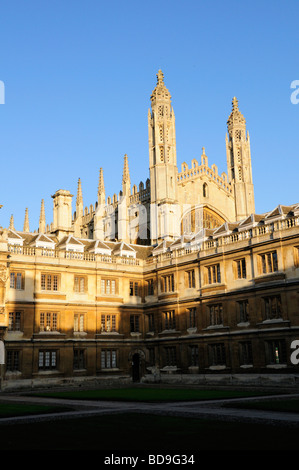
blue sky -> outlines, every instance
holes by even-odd
[[[214,162],[221,172],[226,170],[225,134],[233,96],[237,96],[240,108],[246,119],[251,141],[253,175],[257,213],[268,211],[280,204],[299,203],[298,179],[299,161],[299,105],[291,102],[291,82],[299,79],[298,58],[299,44],[298,21],[299,1],[262,0],[258,1],[158,1],[44,0],[0,0],[0,79],[5,85],[5,104],[0,104],[0,153],[1,169],[0,192],[0,226],[7,227],[12,213],[17,230],[22,230],[25,210],[28,206],[31,231],[38,228],[41,199],[45,200],[47,224],[52,222],[52,195],[59,189],[68,189],[74,194],[73,207],[74,211],[78,177],[82,182],[84,206],[88,206],[96,202],[99,170],[103,166],[106,195],[118,194],[121,186],[124,153],[128,155],[132,184],[138,184],[149,176],[147,115],[151,93],[156,84],[156,73],[161,68],[171,95],[176,118],[177,153],[178,167],[185,161],[189,164],[194,157],[200,161],[201,150],[204,145],[211,166]]]

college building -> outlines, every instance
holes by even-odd
[[[138,382],[159,383],[251,385],[276,385],[293,386],[297,384],[298,366],[291,359],[293,341],[299,340],[299,204],[288,206],[280,205],[263,214],[255,214],[249,134],[236,97],[232,101],[232,110],[227,121],[226,149],[227,173],[219,174],[216,164],[209,165],[204,147],[200,159],[177,166],[175,120],[170,94],[165,85],[163,73],[159,70],[148,113],[149,153],[149,178],[137,185],[131,185],[128,155],[124,156],[121,191],[111,196],[106,195],[103,167],[99,169],[98,197],[94,205],[84,206],[80,179],[73,212],[73,196],[68,189],[57,190],[53,195],[53,221],[46,223],[43,199],[38,227],[33,231],[26,208],[23,230],[15,229],[13,215],[6,227],[0,227],[0,322],[1,390],[7,390],[89,383],[97,384]]]

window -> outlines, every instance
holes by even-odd
[[[139,283],[135,281],[130,281],[130,296],[138,296],[139,294]]]
[[[240,365],[252,365],[253,361],[252,354],[252,345],[250,341],[246,341],[239,343],[239,351],[240,361]]]
[[[46,312],[41,312],[40,315],[40,331],[57,331],[58,329],[58,313]]]
[[[155,280],[151,279],[147,281],[147,295],[154,295],[154,281]]]
[[[248,322],[249,317],[248,313],[249,311],[249,307],[248,300],[237,301],[239,311],[238,312],[238,322],[243,323]]]
[[[174,311],[166,311],[168,312],[164,312],[164,320],[165,330],[175,329],[176,328],[175,313]]]
[[[166,366],[176,366],[176,348],[174,347],[166,347],[165,350],[165,358]]]
[[[213,265],[206,267],[206,272],[207,276],[206,279],[206,283],[211,284],[215,283],[219,283],[221,282],[220,265],[221,264],[216,264],[214,265]]]
[[[155,350],[152,346],[152,348],[148,348],[148,352],[149,364],[151,366],[155,366]]]
[[[271,252],[260,255],[261,267],[261,271],[263,274],[270,273],[278,271],[278,264],[277,253],[278,252],[275,251]]]
[[[54,350],[47,350],[43,351],[39,351],[39,361],[38,365],[40,370],[47,370],[56,369],[57,367],[57,352]]]
[[[7,350],[6,357],[6,370],[12,372],[19,371],[20,369],[20,351],[16,350]]]
[[[193,270],[191,270],[186,272],[186,286],[189,288],[195,288],[195,271]]]
[[[58,291],[58,275],[52,274],[41,274],[41,290],[47,290]]]
[[[21,312],[9,312],[9,321],[8,330],[11,331],[20,331],[21,329]]]
[[[226,365],[226,359],[225,348],[224,343],[217,343],[209,345],[209,356],[210,366],[214,366],[214,365],[218,366],[220,365],[221,366]]]
[[[287,360],[286,345],[284,340],[271,340],[266,342],[266,359],[267,363],[271,365],[276,364],[286,364]]]
[[[203,186],[203,196],[204,198],[208,197],[208,187],[207,183],[204,183]]]
[[[223,323],[223,317],[222,312],[223,314],[222,304],[213,304],[215,305],[210,305],[209,308],[210,325],[213,326],[218,325],[222,325]]]
[[[241,258],[243,259],[236,260],[235,263],[235,277],[238,279],[245,279],[246,277],[246,262],[245,258]]]
[[[165,293],[168,292],[173,292],[174,290],[174,275],[172,274],[169,275],[161,277],[161,292]]]
[[[193,345],[191,346],[190,347],[190,365],[193,366],[198,366],[199,362],[199,354],[198,347],[197,345]]]
[[[114,279],[101,279],[101,294],[114,295],[116,294],[116,280]]]
[[[148,331],[152,332],[155,331],[154,318],[154,314],[152,313],[147,315],[148,319]]]
[[[102,314],[101,317],[101,332],[115,332],[116,330],[116,315],[108,315]]]
[[[276,296],[270,296],[263,299],[264,301],[265,320],[273,319],[277,319],[282,317],[282,312],[281,299],[279,295],[274,295]]]
[[[77,293],[84,293],[86,290],[87,279],[84,277],[79,276],[75,276],[74,279],[74,291]]]
[[[108,350],[102,350],[101,353],[101,369],[107,369],[116,368],[117,366],[117,359],[116,350],[110,350],[106,349]]]
[[[139,332],[139,315],[130,315],[130,331],[133,332]]]
[[[297,269],[299,266],[299,247],[294,247],[294,265]]]
[[[82,313],[78,314],[74,314],[74,332],[84,332],[84,314]]]
[[[196,326],[196,309],[195,307],[193,308],[188,309],[188,322],[189,328],[195,328]]]
[[[86,368],[85,363],[85,350],[83,349],[74,349],[73,362],[73,369],[76,370],[84,369]]]
[[[15,290],[20,290],[24,289],[24,273],[18,272],[11,272],[10,275],[10,288],[17,289]]]

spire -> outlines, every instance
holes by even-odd
[[[128,157],[126,153],[124,156],[124,165],[123,174],[123,178],[122,180],[123,184],[129,183],[130,185],[130,178],[128,162]]]
[[[10,220],[9,229],[11,230],[15,230],[14,223],[14,219],[13,215],[11,215]]]
[[[101,204],[105,204],[105,190],[104,183],[103,170],[104,169],[100,168],[99,176],[98,193],[98,203]]]
[[[42,199],[41,204],[40,216],[39,221],[39,233],[45,233],[46,231],[46,223],[45,212],[44,199]]]
[[[79,205],[81,203],[83,204],[82,190],[81,181],[79,177],[78,181],[77,196],[76,205]]]
[[[245,128],[246,121],[239,109],[237,97],[233,97],[232,102],[232,111],[227,122],[229,132],[233,126],[235,126],[240,127],[240,126]]]
[[[83,201],[82,190],[81,181],[79,177],[78,182],[77,194],[76,203],[76,217],[81,217],[83,214]]]
[[[30,232],[29,224],[29,220],[28,209],[27,207],[25,211],[25,216],[24,223],[23,232]]]
[[[124,156],[124,166],[123,170],[122,187],[122,191],[124,196],[129,196],[131,191],[131,187],[129,170],[128,161],[128,157],[126,153]]]
[[[152,105],[153,105],[158,101],[162,101],[170,103],[171,96],[168,90],[165,85],[164,80],[164,75],[160,68],[157,74],[157,83],[155,88],[152,93],[151,98]]]

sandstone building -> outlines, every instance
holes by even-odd
[[[118,195],[106,196],[103,168],[99,172],[98,198],[94,205],[84,208],[81,184],[79,179],[74,212],[72,207],[73,195],[67,190],[60,189],[53,194],[53,221],[46,225],[44,205],[42,200],[38,230],[30,231],[29,214],[26,208],[23,230],[16,230],[12,216],[9,226],[0,230],[0,328],[4,357],[1,376],[1,389],[47,386],[88,381],[122,380],[167,381],[190,383],[296,383],[297,366],[291,362],[291,343],[299,337],[299,205],[279,206],[263,214],[255,214],[249,133],[235,97],[232,103],[232,110],[227,122],[226,151],[227,173],[218,174],[217,165],[208,165],[208,158],[203,148],[200,162],[182,163],[180,171],[177,166],[175,120],[170,94],[164,83],[163,73],[159,70],[148,113],[149,151],[149,178],[138,186],[131,185],[128,158],[125,154],[121,189]]]

